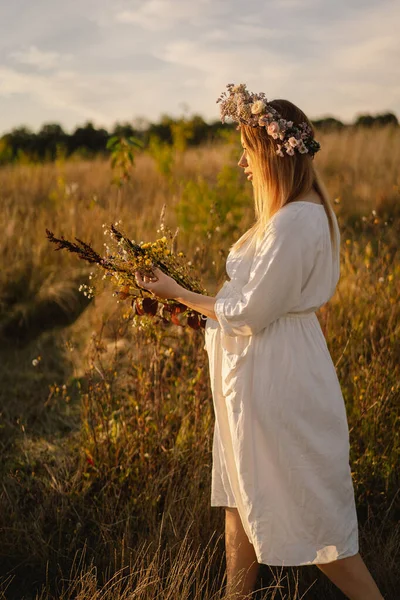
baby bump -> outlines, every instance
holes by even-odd
[[[251,360],[252,336],[227,336],[222,333],[220,337],[221,357],[221,385],[222,393],[226,401],[227,407],[234,412],[240,412],[243,407],[243,399],[251,394],[250,388],[251,384],[252,364]]]

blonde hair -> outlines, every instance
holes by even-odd
[[[238,128],[242,133],[243,141],[249,156],[253,178],[253,187],[256,221],[244,235],[229,248],[234,252],[238,250],[251,238],[250,245],[261,239],[265,233],[268,223],[274,214],[285,205],[306,194],[313,190],[319,194],[328,219],[331,240],[332,250],[336,251],[336,237],[332,213],[333,209],[329,199],[328,193],[313,163],[313,158],[308,154],[301,154],[297,152],[292,156],[279,157],[276,153],[276,143],[263,127],[254,127],[241,123]],[[295,125],[305,121],[310,127],[314,136],[314,130],[311,123],[304,113],[299,108],[289,101],[281,99],[269,102],[281,115],[284,119],[293,121]]]

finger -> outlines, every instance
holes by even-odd
[[[140,272],[138,271],[136,271],[135,274],[136,281],[138,284],[138,285],[143,287],[145,283]]]
[[[154,267],[153,269],[153,273],[157,276],[159,276],[162,272],[160,268],[158,267]]]

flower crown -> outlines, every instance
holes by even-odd
[[[279,139],[282,143],[277,144],[276,154],[283,157],[285,153],[290,156],[294,155],[296,149],[301,154],[309,153],[313,157],[320,149],[320,144],[314,139],[311,127],[305,122],[295,126],[292,121],[288,121],[282,118],[278,111],[268,104],[264,93],[250,93],[246,88],[246,84],[227,84],[229,95],[224,91],[216,102],[221,102],[220,110],[222,124],[228,116],[234,121],[253,126],[265,127],[269,135],[274,139]]]

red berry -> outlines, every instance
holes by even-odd
[[[156,315],[158,307],[158,301],[155,299],[149,298],[147,297],[142,300],[142,305],[143,309],[146,314]]]
[[[187,325],[194,329],[198,329],[200,326],[198,317],[195,315],[190,315],[187,320]]]

